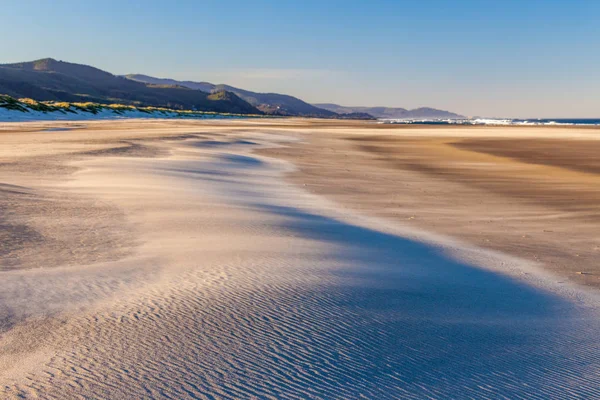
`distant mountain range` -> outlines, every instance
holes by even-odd
[[[6,64],[0,64],[0,93],[15,98],[29,98],[39,101],[70,102],[91,102],[103,104],[117,103],[126,105],[163,107],[178,110],[188,110],[246,114],[260,114],[325,118],[362,119],[389,118],[462,118],[457,114],[429,108],[410,110],[399,108],[373,107],[345,107],[333,104],[311,104],[289,95],[274,93],[258,93],[223,84],[214,84],[206,82],[181,81],[157,78],[139,74],[117,76],[94,67],[47,58],[34,61]]]
[[[216,85],[208,82],[179,81],[171,79],[164,79],[138,74],[132,74],[124,76],[128,79],[149,84],[162,85],[174,85],[207,92],[222,91],[232,92],[250,104],[267,114],[287,116],[298,116],[328,118],[333,118],[340,114],[350,114],[348,113],[338,113],[316,107],[297,98],[288,95],[273,93],[258,93],[246,90],[223,84]]]
[[[447,111],[424,107],[410,110],[402,108],[378,107],[350,107],[327,103],[321,104],[314,104],[314,106],[337,113],[366,113],[380,119],[464,119],[464,116]]]

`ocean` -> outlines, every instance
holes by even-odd
[[[414,124],[437,125],[522,125],[539,126],[546,125],[569,126],[600,126],[600,119],[532,119],[488,118],[474,118],[472,119],[384,119],[380,120],[381,123],[394,124]]]

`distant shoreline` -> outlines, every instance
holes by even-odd
[[[496,126],[586,126],[596,126],[600,127],[600,118],[563,118],[521,119],[507,118],[503,119],[499,118],[468,118],[466,119],[383,119],[379,120],[380,123],[389,124],[412,125],[459,125],[466,126],[473,125]]]

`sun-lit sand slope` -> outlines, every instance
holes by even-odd
[[[289,137],[284,131],[265,133],[249,124],[231,128],[202,126],[173,127],[172,131],[148,130],[145,140],[126,139],[144,130],[95,131],[78,144],[66,133],[56,136],[52,156],[23,156],[21,163],[10,164],[11,176],[2,172],[5,217],[0,228],[12,244],[4,244],[0,286],[0,398],[201,398],[378,399],[415,398],[600,398],[600,319],[592,301],[557,294],[551,285],[543,289],[497,272],[492,265],[519,264],[517,260],[482,251],[479,258],[489,266],[484,269],[459,262],[435,246],[401,237],[390,223],[353,214],[282,179],[292,165],[254,152],[261,147],[288,144]],[[78,152],[70,164],[58,168],[61,153]],[[36,175],[26,170],[27,164],[50,167]]]
[[[451,236],[485,248],[507,253],[535,263],[557,275],[560,280],[600,288],[600,166],[600,129],[589,128],[481,127],[419,127],[362,129],[343,128],[305,134],[306,141],[294,146],[268,150],[266,154],[292,161],[300,169],[292,175],[292,181],[305,187],[310,192],[333,199],[340,204],[358,211],[396,222]]]

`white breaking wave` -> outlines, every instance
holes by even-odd
[[[549,119],[527,119],[474,118],[470,119],[382,119],[379,123],[388,124],[417,124],[440,125],[479,125],[502,126],[574,126],[578,125],[593,126],[600,126],[600,120],[588,119],[557,119],[553,120]]]

